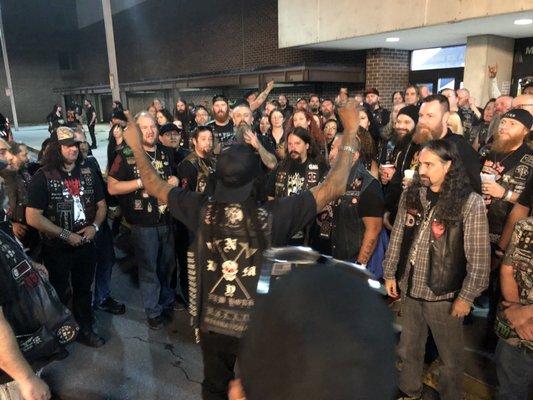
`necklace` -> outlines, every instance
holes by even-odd
[[[157,157],[157,147],[154,152],[154,157],[153,157],[148,153],[149,152],[145,150],[146,155],[148,156],[151,161],[152,164],[156,161]]]

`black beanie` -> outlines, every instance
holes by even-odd
[[[414,105],[410,105],[403,107],[398,113],[398,115],[403,114],[407,115],[408,116],[414,121],[415,125],[418,123],[419,113],[419,107],[418,107]]]

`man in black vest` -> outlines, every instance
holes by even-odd
[[[133,151],[146,190],[164,203],[168,203],[171,214],[184,223],[196,236],[189,259],[191,293],[195,293],[195,299],[191,298],[190,311],[200,332],[204,365],[204,379],[202,391],[204,399],[227,399],[228,382],[233,379],[239,339],[245,331],[255,303],[255,294],[263,260],[262,251],[268,247],[284,245],[294,234],[308,224],[326,204],[344,193],[353,156],[358,149],[356,139],[358,116],[354,101],[350,102],[338,111],[346,128],[338,160],[325,181],[310,191],[261,204],[255,198],[254,179],[262,168],[256,154],[248,145],[233,145],[221,153],[216,166],[216,187],[212,198],[180,188],[174,188],[156,174],[143,151],[139,130],[131,120],[126,131],[125,139]]]
[[[403,364],[399,379],[400,399],[419,399],[422,393],[422,376],[425,345],[430,328],[443,364],[440,370],[439,385],[440,398],[444,400],[462,399],[463,351],[462,320],[469,312],[474,300],[488,285],[490,266],[490,252],[487,220],[483,199],[471,187],[457,152],[451,144],[443,140],[433,140],[423,145],[419,156],[419,169],[412,183],[402,196],[383,265],[385,282],[389,296],[397,298],[400,293],[402,302],[402,330],[399,347]]]
[[[494,350],[497,338],[492,328],[496,317],[496,310],[500,295],[499,284],[499,262],[504,250],[497,246],[505,225],[506,220],[518,198],[525,188],[529,177],[533,176],[533,151],[525,143],[533,123],[533,117],[528,111],[521,109],[513,109],[502,115],[499,127],[490,151],[483,160],[482,176],[483,180],[482,190],[487,210],[493,255],[493,270],[489,292],[489,310],[486,336],[484,346],[490,351]]]
[[[412,138],[413,145],[408,147],[406,151],[406,155],[402,163],[402,168],[411,169],[416,168],[419,163],[419,146],[431,140],[442,139],[454,145],[460,157],[472,187],[477,193],[481,193],[481,181],[480,176],[481,166],[478,155],[467,141],[462,136],[455,134],[447,127],[447,123],[450,113],[449,103],[447,98],[440,94],[427,96],[422,102],[419,112],[419,116],[416,128]],[[410,179],[404,179],[405,170],[397,169],[389,185],[389,189],[386,198],[387,208],[393,216],[389,218],[391,226],[394,222],[394,217],[396,209],[401,193],[401,187],[409,184]]]
[[[103,190],[96,172],[83,160],[74,131],[66,127],[59,127],[57,131],[57,140],[50,144],[42,160],[43,167],[33,176],[28,191],[28,204],[26,210],[27,223],[40,231],[42,238],[42,253],[43,261],[50,274],[50,280],[64,305],[68,305],[72,297],[73,313],[80,327],[79,342],[92,347],[100,347],[106,342],[93,331],[92,294],[91,290],[96,264],[95,237],[106,216],[107,209]]]
[[[209,176],[214,172],[215,160],[212,155],[213,147],[213,133],[211,127],[207,126],[199,126],[193,131],[192,136],[193,151],[178,165],[178,170],[177,175],[180,180],[180,187],[187,188],[193,191],[203,193],[207,186]]]
[[[144,188],[133,153],[129,147],[125,147],[116,157],[109,172],[108,181],[108,190],[110,194],[118,196],[120,206],[127,222],[131,225],[132,237],[135,244],[135,258],[139,271],[140,287],[148,325],[152,329],[157,330],[162,328],[164,320],[172,319],[175,305],[175,294],[170,285],[170,277],[175,268],[175,257],[173,225],[169,217],[166,204],[159,203],[156,197],[150,195]],[[158,132],[154,118],[148,112],[141,112],[136,116],[136,120],[139,125],[143,135],[143,150],[160,177],[173,186],[177,186],[178,180],[172,173],[170,151],[157,142]]]
[[[338,259],[353,262],[365,267],[369,261],[375,249],[383,223],[384,201],[380,184],[367,170],[359,159],[360,155],[358,151],[353,158],[353,163],[348,180],[345,194],[333,202],[327,205],[324,211],[316,218],[319,229],[318,235],[313,235],[313,239],[318,239],[321,249],[326,245],[323,253],[329,254]],[[343,134],[338,134],[334,141],[330,155],[330,161],[333,165],[339,155],[339,148]]]
[[[26,299],[20,297],[17,289],[17,283],[13,275],[5,264],[0,269],[0,394],[10,396],[14,398],[35,399],[50,399],[50,392],[47,384],[34,373],[32,367],[24,357],[21,351],[13,329],[12,322],[6,314],[12,315],[12,310],[18,310],[17,306],[25,304]],[[15,241],[11,226],[7,220],[6,209],[8,205],[3,179],[0,177],[0,222],[0,229],[9,235],[14,240],[9,243],[2,243],[3,246],[18,246]],[[0,138],[0,171],[7,168],[14,169],[15,165],[14,156],[11,152],[8,143]],[[46,275],[46,271],[43,266],[42,270]],[[28,322],[33,325],[33,320]],[[30,274],[35,272],[30,270]],[[4,275],[7,271],[8,276]]]

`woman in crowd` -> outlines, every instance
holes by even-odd
[[[156,112],[156,118],[157,124],[159,128],[164,125],[168,123],[172,123],[173,122],[173,118],[169,111],[165,109],[161,109]]]
[[[404,103],[404,95],[402,91],[395,91],[392,95],[392,100],[393,106],[397,104]]]
[[[481,123],[477,126],[473,127],[467,140],[471,143],[475,150],[478,151],[482,147],[486,145],[487,137],[490,123],[494,115],[495,99],[491,97],[486,104],[483,110]]]
[[[284,116],[282,112],[278,109],[274,109],[268,116],[268,121],[270,128],[267,135],[273,142],[275,146],[275,154],[278,161],[279,161],[285,158],[285,147],[286,137],[284,129]]]
[[[51,135],[55,130],[56,128],[64,124],[64,118],[62,114],[62,108],[60,104],[55,104],[51,113],[49,114],[48,115],[46,119],[48,123],[49,127],[48,129]]]
[[[377,152],[374,138],[370,131],[377,129],[371,112],[366,107],[362,107],[359,111],[360,123],[358,134],[359,139],[361,143],[361,158],[366,168],[374,177],[378,178],[379,174],[379,168],[376,160],[377,158]],[[379,130],[377,134],[379,138]]]

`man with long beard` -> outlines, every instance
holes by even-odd
[[[489,350],[494,350],[497,338],[492,330],[495,319],[496,307],[500,296],[498,283],[499,271],[499,265],[504,252],[498,245],[499,240],[504,228],[506,219],[525,187],[529,177],[533,175],[533,151],[526,145],[526,139],[531,129],[533,122],[533,118],[528,111],[521,109],[512,109],[502,116],[497,134],[488,155],[484,158],[482,171],[484,179],[482,190],[487,208],[493,256],[492,262],[493,274],[489,291],[489,305],[488,324],[484,346]]]
[[[280,198],[297,195],[319,184],[327,174],[328,168],[326,164],[318,160],[318,155],[316,151],[313,147],[312,139],[309,132],[305,128],[298,127],[289,133],[287,140],[287,146],[288,158],[278,166],[276,173],[274,188],[274,194],[275,198]],[[290,243],[292,245],[300,245],[305,243],[307,239],[304,231],[300,231],[294,235]]]
[[[406,155],[406,151],[412,142],[412,137],[418,121],[418,107],[412,105],[401,108],[397,115],[392,136],[383,146],[379,155],[380,169],[380,179],[383,185],[387,185],[398,168],[405,168],[402,162]]]
[[[477,153],[473,149],[470,145],[462,136],[452,133],[447,126],[447,123],[450,112],[448,99],[442,95],[438,94],[426,97],[423,101],[420,108],[418,122],[412,138],[413,145],[408,148],[401,164],[390,183],[396,186],[390,188],[386,196],[386,200],[387,208],[390,213],[390,217],[386,218],[385,222],[387,227],[387,219],[391,226],[394,222],[395,214],[401,193],[401,186],[409,185],[410,180],[403,177],[404,171],[408,169],[415,170],[418,166],[419,162],[418,158],[419,152],[417,147],[431,140],[442,139],[448,142],[453,143],[461,158],[471,185],[476,192],[481,193],[481,188],[480,171],[481,167]]]
[[[488,285],[490,257],[487,218],[481,196],[473,191],[455,147],[445,140],[430,140],[421,147],[418,170],[412,183],[402,195],[389,246],[383,264],[385,284],[389,296],[394,297],[401,295],[402,307],[402,329],[398,353],[403,364],[399,376],[399,388],[401,392],[397,399],[422,399],[422,377],[424,361],[424,352],[429,328],[432,333],[443,364],[439,372],[439,395],[442,400],[460,399],[463,395],[462,388],[464,361],[463,318],[469,314],[473,301]]]
[[[215,154],[219,154],[221,150],[233,140],[234,136],[234,125],[229,114],[229,110],[228,99],[223,95],[214,95],[212,102],[212,112],[214,119],[209,125],[212,127],[215,140]]]

